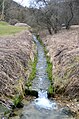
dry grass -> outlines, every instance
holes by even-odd
[[[49,51],[48,55],[51,57],[52,65],[53,63],[53,68],[52,72],[54,77],[54,83],[55,87],[60,87],[56,89],[61,93],[62,93],[64,92],[62,91],[66,91],[64,93],[68,94],[69,95],[73,97],[79,96],[79,79],[78,81],[79,75],[79,59],[78,61],[79,55],[79,26],[72,26],[70,30],[68,30],[68,31],[64,29],[60,31],[59,32],[58,34],[54,34],[53,36],[48,35],[45,37],[43,39],[44,44],[47,46],[47,50]],[[73,89],[72,87],[73,85]]]

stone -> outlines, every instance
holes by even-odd
[[[28,24],[22,23],[16,23],[15,26],[26,27],[31,28]]]
[[[25,89],[25,94],[31,96],[36,96],[34,97],[38,98],[38,92],[34,90],[31,90]]]

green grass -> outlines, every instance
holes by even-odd
[[[13,35],[17,33],[23,31],[21,30],[26,30],[28,28],[24,27],[20,27],[12,26],[5,22],[1,21],[0,24],[0,36],[9,35]]]
[[[52,81],[52,63],[50,62],[50,58],[47,56],[46,60],[47,58],[47,67],[46,72],[47,70],[48,77],[51,83]]]
[[[15,108],[21,105],[23,99],[22,95],[18,95],[20,94],[16,95],[13,99],[13,101]]]
[[[0,25],[9,25],[7,22],[1,21],[0,20]]]
[[[35,78],[36,74],[36,70],[37,60],[38,62],[37,53],[34,58],[34,62],[31,62],[30,65],[32,69],[32,70],[29,77],[27,83],[26,81],[26,86],[29,88],[32,84],[32,80]]]
[[[36,75],[36,71],[37,59],[37,54],[34,59],[34,62],[31,63],[32,69],[32,71],[30,75],[28,80],[33,80],[34,79]]]
[[[47,55],[48,52],[45,46],[44,47],[44,51],[46,56],[47,64],[46,72],[47,72],[49,80],[50,80],[50,85],[48,89],[48,93],[52,94],[51,95],[55,93],[54,86],[53,88],[52,82],[53,84],[52,77],[53,79],[52,72],[52,65],[53,65],[50,61],[50,57],[48,56]]]
[[[48,92],[51,94],[55,93],[54,92],[54,90],[51,84],[48,89]]]

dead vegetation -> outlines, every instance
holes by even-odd
[[[52,36],[49,35],[45,37],[45,36],[42,38],[45,45],[46,45],[49,52],[48,55],[51,56],[51,61],[53,64],[53,72],[52,70],[53,75],[54,85],[56,89],[56,93],[64,94],[69,96],[73,98],[77,97],[78,99],[79,97],[79,28],[78,26],[76,27],[73,26],[69,31],[65,30],[65,29],[61,31],[57,34]],[[41,32],[41,36],[43,36],[42,34]]]
[[[18,93],[22,93],[23,87],[24,89],[24,84],[29,76],[30,72],[29,65],[28,67],[29,60],[33,60],[34,58],[34,44],[32,40],[32,36],[29,31],[24,31],[14,36],[0,37],[0,100],[5,99],[5,97],[12,97],[16,94]]]

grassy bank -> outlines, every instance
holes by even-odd
[[[11,35],[15,35],[13,34],[23,31],[21,30],[26,30],[28,28],[24,27],[19,27],[10,25],[6,22],[1,21],[0,24],[0,36]]]
[[[48,56],[47,55],[48,52],[42,41],[38,35],[37,37],[38,41],[40,42],[44,49],[45,54],[47,63],[47,66],[46,71],[48,75],[48,77],[50,81],[50,85],[48,89],[48,91],[51,95],[52,94],[54,93],[54,89],[52,85],[53,83],[52,78],[53,80],[52,71],[52,67],[53,65],[50,61],[50,57]]]
[[[27,81],[25,85],[27,88],[28,90],[30,88],[32,84],[32,80],[35,78],[36,74],[36,70],[37,58],[37,53],[34,58],[34,59],[33,63],[32,60],[29,65],[30,65],[31,69],[31,72]],[[22,101],[24,98],[25,93],[26,95],[26,88],[24,92],[21,92],[21,94],[14,95],[16,96],[13,98],[13,102],[16,109],[17,106],[18,108],[22,107]],[[23,90],[22,89],[22,91],[23,91]],[[22,93],[23,93],[23,94],[22,95]]]
[[[32,81],[35,77],[36,75],[36,71],[37,59],[37,53],[34,58],[34,62],[33,63],[32,61],[30,65],[32,66],[32,71],[30,75],[28,80]]]
[[[30,64],[31,68],[32,69],[27,82],[26,83],[27,88],[29,88],[32,84],[32,80],[35,78],[36,74],[36,70],[37,60],[38,62],[37,53],[34,58],[34,59],[33,63],[31,60]]]

